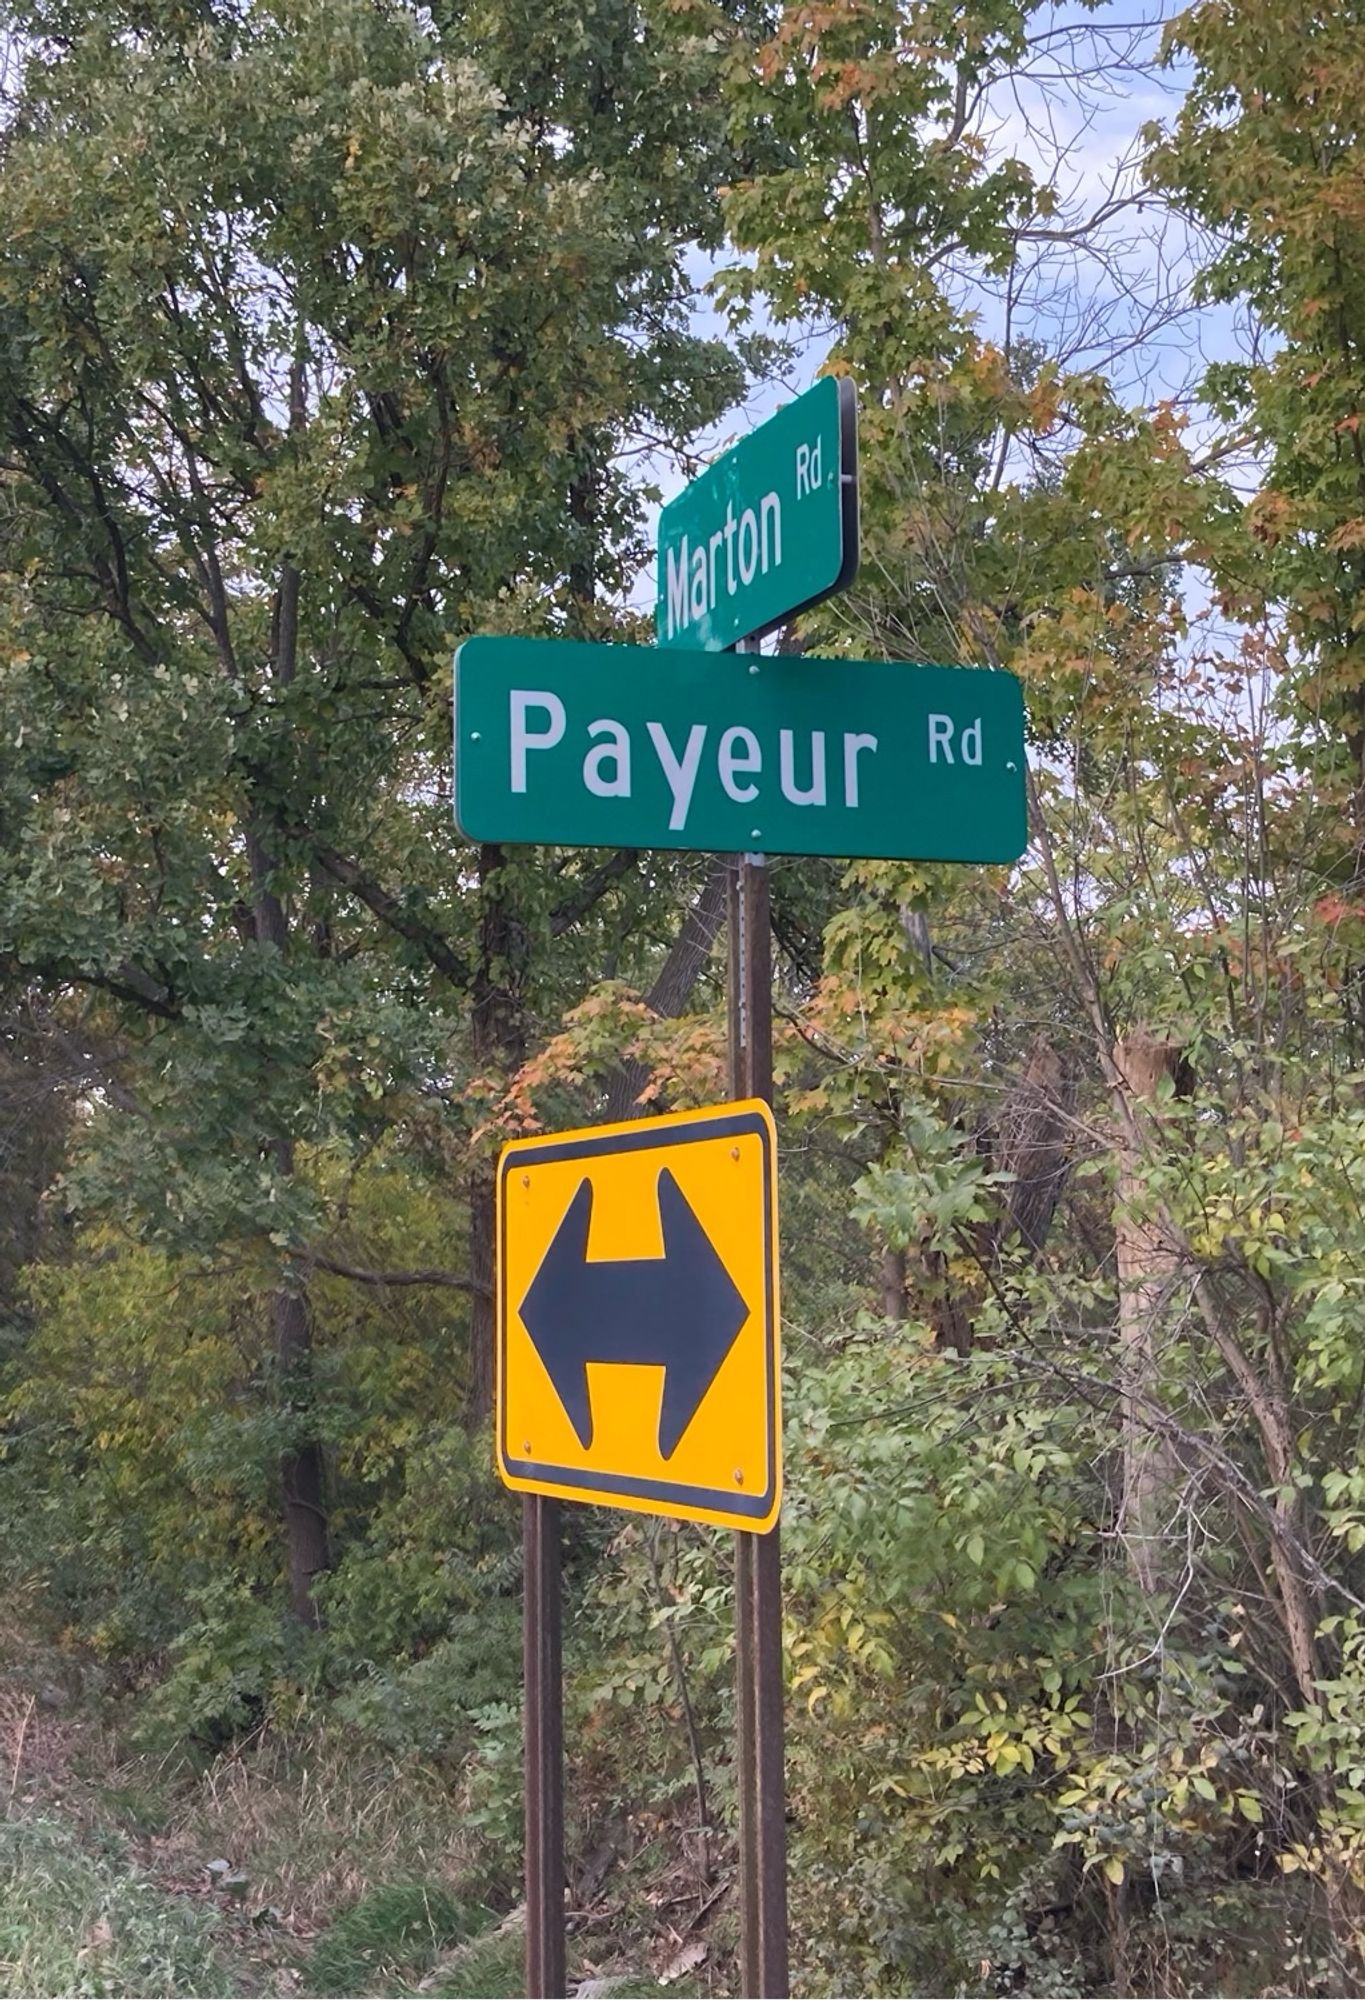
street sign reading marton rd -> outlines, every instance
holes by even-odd
[[[660,645],[718,651],[770,629],[789,615],[847,587],[857,570],[856,398],[850,380],[826,376],[724,454],[662,510],[659,525],[656,629]]]
[[[765,1532],[777,1518],[781,1488],[778,1272],[775,1139],[771,1110],[755,1099],[656,1119],[514,1141],[503,1150],[498,1171],[496,1458],[505,1484],[520,1490]]]
[[[455,663],[455,817],[465,835],[480,841],[975,862],[1013,862],[1026,848],[1024,717],[1020,685],[1011,674],[992,670],[598,645],[579,642],[480,637],[461,645]]]

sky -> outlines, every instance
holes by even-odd
[[[1181,65],[1162,66],[1157,57],[1165,21],[1179,11],[1173,0],[1149,0],[1145,7],[1106,0],[1094,7],[1062,4],[1038,10],[1029,64],[993,89],[975,123],[993,158],[1017,157],[1056,192],[1059,211],[1050,226],[1060,235],[1097,216],[1105,218],[1076,246],[1045,240],[1028,246],[1009,290],[963,268],[950,275],[953,301],[976,315],[984,333],[1001,340],[1008,326],[1038,336],[1073,369],[1102,365],[1134,405],[1191,398],[1203,366],[1236,350],[1239,334],[1228,309],[1194,305],[1190,287],[1206,247],[1156,199],[1138,199],[1144,127],[1173,121],[1188,77]],[[711,457],[816,378],[833,335],[773,327],[796,342],[794,361],[779,380],[757,383],[746,403],[697,445]],[[723,320],[699,299],[698,329],[724,335]],[[702,288],[713,271],[697,257],[693,273]],[[670,492],[683,478],[669,475]]]
[[[1057,214],[1045,225],[1053,234],[1027,245],[1008,283],[990,280],[963,265],[946,276],[952,302],[975,316],[983,334],[1003,343],[1007,331],[1039,339],[1065,370],[1102,369],[1129,405],[1146,407],[1167,398],[1185,407],[1197,435],[1202,419],[1197,386],[1207,363],[1241,351],[1246,339],[1232,308],[1196,303],[1193,281],[1210,248],[1187,223],[1140,187],[1146,130],[1173,123],[1188,81],[1187,67],[1159,60],[1163,29],[1180,9],[1175,0],[1104,0],[1092,8],[1061,0],[1035,13],[1028,62],[990,91],[974,124],[993,159],[1017,158],[1056,193]],[[756,383],[746,401],[694,444],[704,461],[717,456],[815,379],[833,343],[833,331],[768,326],[794,343],[791,362],[778,379]],[[697,257],[698,329],[723,336],[725,325],[703,294],[714,269]],[[659,461],[649,469],[667,501],[687,482],[679,468]],[[653,571],[641,577],[629,601],[640,610],[653,605]]]

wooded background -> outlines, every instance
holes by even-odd
[[[723,863],[701,856],[470,847],[450,817],[450,660],[470,632],[646,641],[652,510],[662,488],[820,366],[859,389],[863,564],[856,586],[782,632],[780,650],[1010,668],[1029,703],[1031,848],[1014,870],[788,860],[773,866],[785,1289],[793,1969],[802,1993],[1349,1993],[1365,1978],[1365,268],[1360,0],[1203,0],[1163,22],[1016,0],[429,0],[21,0],[0,41],[0,1698],[10,1825],[0,1840],[0,1986],[17,1991],[517,1991],[501,1929],[519,1884],[519,1509],[490,1473],[492,1168],[506,1136],[714,1101],[723,1095]],[[713,1531],[567,1510],[574,1963],[733,1990],[730,1542]]]

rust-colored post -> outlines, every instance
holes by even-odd
[[[538,1495],[523,1497],[525,1773],[526,1987],[530,2000],[562,2000],[566,1992],[563,1801],[562,1610],[559,1501]]]
[[[786,1824],[780,1532],[775,1526],[767,1535],[736,1534],[736,1647],[743,1991],[755,2000],[780,2000],[789,1993]],[[761,855],[736,857],[729,890],[729,1036],[731,1092],[736,1097],[772,1098],[772,966],[768,870]]]

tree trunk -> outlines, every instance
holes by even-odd
[[[278,1397],[291,1416],[291,1437],[281,1455],[279,1469],[285,1530],[289,1604],[293,1616],[315,1629],[322,1621],[313,1595],[315,1578],[331,1566],[323,1447],[317,1436],[313,1405],[312,1328],[306,1284],[295,1267],[283,1273],[271,1300],[271,1322]],[[290,950],[290,921],[272,880],[277,866],[273,845],[279,829],[267,817],[248,826],[245,842],[252,880],[252,919],[257,940],[284,955]],[[301,571],[287,559],[282,566],[273,609],[272,642],[275,681],[282,687],[292,683],[297,668]],[[268,1144],[277,1174],[287,1182],[296,1171],[293,1139],[276,1133]],[[297,361],[290,375],[290,428],[300,429],[305,416],[303,366]]]
[[[1119,1288],[1119,1351],[1123,1406],[1122,1479],[1117,1526],[1139,1584],[1149,1593],[1160,1587],[1169,1568],[1168,1514],[1176,1469],[1167,1443],[1158,1436],[1150,1420],[1150,1407],[1159,1397],[1162,1319],[1180,1267],[1180,1256],[1156,1218],[1142,1215],[1142,1181],[1132,1148],[1125,1142],[1120,1151],[1116,1239]],[[1136,1033],[1114,1044],[1113,1061],[1131,1097],[1149,1106],[1155,1103],[1162,1078],[1177,1079],[1181,1058],[1178,1046]]]
[[[321,1444],[313,1433],[312,1329],[305,1283],[295,1267],[283,1274],[271,1299],[271,1321],[278,1396],[305,1434],[291,1439],[280,1460],[290,1610],[301,1622],[317,1628],[321,1621],[313,1596],[313,1579],[330,1567],[324,1456]],[[258,939],[284,953],[289,943],[288,919],[280,900],[268,884],[274,860],[255,832],[248,834],[247,847],[254,883],[253,918]],[[289,1180],[295,1172],[294,1145],[288,1137],[276,1136],[268,1149],[280,1179]]]
[[[306,1296],[300,1285],[285,1281],[276,1289],[272,1299],[272,1323],[278,1392],[288,1409],[303,1416],[303,1436],[290,1442],[280,1457],[280,1475],[286,1531],[289,1606],[292,1614],[304,1624],[317,1628],[322,1621],[313,1595],[315,1578],[332,1567],[323,1447],[313,1433],[311,1324]],[[281,1170],[292,1173],[292,1148],[286,1145],[276,1149],[291,1156]]]
[[[1023,1073],[1007,1096],[993,1150],[1001,1168],[1014,1176],[1008,1190],[1006,1228],[1013,1230],[1032,1257],[1044,1249],[1069,1170],[1075,1093],[1074,1077],[1045,1034],[1035,1037]]]
[[[503,873],[506,863],[502,846],[487,844],[479,850],[481,906],[479,949],[472,990],[471,1035],[475,1066],[495,1065],[502,1074],[511,1075],[525,1059],[526,1033],[519,994],[519,972],[524,956],[524,938],[507,899]],[[468,1184],[471,1278],[482,1287],[471,1294],[469,1373],[464,1420],[471,1431],[479,1428],[491,1418],[494,1380],[495,1302],[494,1290],[495,1166],[491,1160],[477,1160],[471,1169]]]
[[[468,1429],[478,1429],[491,1415],[494,1395],[495,1313],[495,1170],[491,1162],[479,1161],[471,1170],[468,1182],[470,1245],[469,1267],[471,1279],[477,1288],[471,1292],[469,1316],[470,1340],[469,1372],[464,1416]]]
[[[938,1347],[950,1349],[964,1358],[972,1352],[975,1342],[975,1317],[979,1301],[977,1288],[963,1282],[961,1268],[955,1271],[948,1253],[924,1243],[920,1250],[922,1307]],[[985,1231],[978,1225],[976,1229],[978,1262],[983,1267],[991,1253]]]
[[[8,1019],[0,1019],[0,1319],[22,1314],[20,1271],[40,1254],[51,1213],[43,1201],[64,1163],[77,1088],[86,1082],[85,1065],[64,1063],[55,1033],[25,999]]]
[[[908,1316],[908,1290],[907,1251],[888,1246],[883,1251],[881,1265],[882,1314],[887,1321],[896,1324],[902,1323]]]
[[[688,1004],[712,952],[726,914],[726,866],[720,863],[710,871],[683,923],[681,930],[644,1002],[660,1019],[676,1019]],[[618,1122],[646,1114],[639,1101],[650,1080],[647,1066],[637,1061],[627,1060],[612,1074],[607,1087],[606,1122]]]

